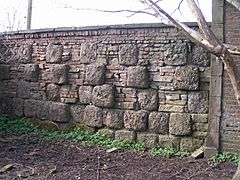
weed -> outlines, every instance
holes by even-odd
[[[213,166],[217,166],[219,164],[223,162],[230,161],[231,161],[237,164],[240,164],[240,156],[229,152],[221,152],[217,154],[209,159],[209,163]]]

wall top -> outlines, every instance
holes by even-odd
[[[75,27],[65,27],[51,28],[35,29],[29,30],[25,30],[6,32],[0,32],[0,36],[7,35],[29,34],[43,33],[52,32],[60,32],[75,31],[100,30],[119,29],[129,29],[148,28],[165,28],[174,27],[172,26],[161,23],[140,23],[138,24],[128,24],[110,25],[93,26]],[[186,22],[185,24],[189,26],[190,27],[197,27],[197,23],[195,22]]]

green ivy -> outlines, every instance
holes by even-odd
[[[221,152],[219,153],[214,156],[210,158],[209,159],[209,163],[214,166],[216,166],[221,163],[228,161],[231,161],[237,164],[240,164],[240,157],[239,155],[228,152]]]

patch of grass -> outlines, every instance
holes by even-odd
[[[231,161],[237,164],[240,164],[240,155],[235,154],[228,152],[221,152],[219,153],[214,156],[210,158],[209,157],[209,162],[212,166],[216,166],[220,164],[221,163],[228,161]]]
[[[174,145],[170,145],[168,146],[164,148],[163,148],[159,146],[157,146],[153,148],[149,151],[152,156],[157,156],[161,157],[170,158],[176,156],[180,157],[181,158],[188,157],[190,154],[191,153],[186,150],[182,150],[178,151]]]

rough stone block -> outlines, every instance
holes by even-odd
[[[136,45],[132,44],[124,44],[126,45],[122,45],[120,46],[119,55],[119,64],[124,65],[137,65],[138,61],[138,49]]]
[[[131,87],[140,88],[148,88],[149,84],[149,74],[147,68],[142,66],[130,66],[132,67],[128,67],[127,72],[127,86]]]
[[[24,114],[26,117],[37,118],[37,114],[40,102],[39,104],[40,101],[36,100],[27,99],[29,100],[25,100],[24,103]]]
[[[86,63],[84,64],[94,63],[96,61],[97,53],[97,49],[96,45],[87,43],[83,44],[81,44],[80,53],[80,63]]]
[[[192,47],[192,60],[193,64],[200,66],[207,67],[205,66],[210,66],[210,54],[205,50],[201,47],[195,45],[195,46]]]
[[[0,80],[6,80],[10,79],[10,65],[2,64],[0,64]]]
[[[108,110],[104,124],[109,128],[116,129],[120,129],[122,128],[124,123],[123,124],[124,111],[120,110],[116,110],[115,109],[111,110]]]
[[[25,66],[23,74],[25,80],[34,82],[38,81],[39,73],[39,66],[35,64],[29,64],[25,65]]]
[[[191,132],[191,121],[190,114],[184,113],[173,113],[170,115],[169,124],[169,133],[175,135],[189,135]]]
[[[169,125],[169,117],[170,117],[169,113],[155,112],[151,112],[149,116],[148,124],[150,132],[158,133],[162,134],[166,134],[168,133]]]
[[[155,146],[158,142],[158,136],[156,134],[146,133],[138,133],[137,136],[137,142],[138,142],[142,144],[146,147],[151,148]]]
[[[126,129],[141,131],[146,129],[147,125],[148,114],[144,111],[142,110],[138,111],[134,111],[128,110],[129,111],[125,111],[124,116],[124,125]]]
[[[209,105],[208,96],[208,92],[206,91],[202,91],[198,92],[190,92],[188,95],[188,110],[192,113],[203,114],[208,112],[208,103]]]
[[[115,133],[115,139],[118,140],[122,141],[131,142],[135,141],[136,137],[136,133],[134,131],[124,130],[117,130]]]
[[[51,102],[49,101],[39,101],[38,103],[37,114],[37,118],[42,120],[46,120],[49,119],[49,111],[51,104]]]
[[[47,48],[46,57],[46,62],[49,63],[60,63],[62,61],[63,47],[64,46],[60,45],[49,44]]]
[[[23,99],[27,98],[30,98],[30,95],[32,87],[30,82],[22,81],[18,81],[17,84],[17,96],[20,98],[25,98]]]
[[[195,90],[199,89],[199,71],[198,67],[190,65],[189,66],[177,67],[176,70],[174,77],[174,87],[175,89],[190,90]]]
[[[24,110],[23,112],[24,108],[24,100],[20,98],[13,98],[13,105],[12,103],[13,109],[13,114],[17,116],[23,116],[24,114]]]
[[[19,59],[19,62],[22,63],[26,64],[27,63],[31,63],[32,57],[32,50],[33,52],[32,44],[24,44],[23,46],[22,44],[18,50],[17,57],[15,58]]]
[[[49,119],[55,122],[68,122],[69,120],[69,114],[70,114],[69,110],[69,106],[66,104],[54,102],[52,103],[51,103],[49,111]]]
[[[108,108],[113,107],[114,103],[114,87],[111,85],[109,85],[105,84],[100,86],[96,86],[93,88],[92,95],[92,103],[96,106],[100,107],[104,107]]]
[[[99,133],[108,138],[113,139],[114,139],[115,132],[112,130],[105,128],[98,130]]]
[[[80,86],[79,89],[79,100],[80,104],[90,104],[92,101],[92,90],[93,90],[92,86]]]
[[[174,43],[166,45],[166,51],[164,53],[164,61],[166,65],[173,65],[177,66],[180,65],[185,65],[187,61],[187,44],[185,43]]]
[[[103,112],[101,108],[96,107],[92,105],[87,105],[89,106],[86,106],[84,113],[84,121],[88,126],[93,127],[97,127],[99,128],[103,126]]]
[[[159,138],[159,146],[163,148],[165,148],[171,146],[175,147],[178,151],[180,147],[180,138],[178,137],[173,136],[169,135],[171,136],[165,135],[159,135],[158,140]]]
[[[105,73],[106,69],[105,65],[93,64],[89,65],[87,65],[86,68],[85,80],[85,84],[92,85],[100,85],[104,84],[105,80]]]
[[[0,113],[5,114],[12,114],[12,107],[13,109],[12,105],[13,101],[12,103],[12,98],[6,97],[0,97]]]
[[[55,64],[57,65],[53,65],[51,69],[51,74],[50,74],[52,82],[56,84],[63,85],[61,84],[66,84],[68,81],[68,75],[67,77],[68,71],[68,65],[63,65]]]
[[[186,110],[185,106],[176,105],[172,105],[166,104],[167,105],[163,104],[160,104],[159,107],[158,111],[163,112],[185,112],[185,108]]]
[[[141,109],[146,110],[151,110],[149,111],[157,110],[158,108],[158,91],[154,89],[148,89],[144,90],[140,90],[138,94],[138,101]]]
[[[50,101],[56,101],[60,99],[59,93],[60,89],[60,86],[52,83],[48,85],[47,86],[47,93],[46,91],[47,99]]]
[[[208,114],[191,114],[191,118],[193,123],[207,123],[208,121]]]
[[[72,118],[74,122],[80,123],[84,123],[84,114],[85,106],[79,105],[72,105],[74,106],[70,106],[70,113]]]
[[[190,137],[184,137],[186,138],[182,138],[181,141],[180,145],[180,149],[183,150],[193,151],[199,148],[203,145],[204,141],[202,139],[198,139]]]
[[[137,105],[137,103],[135,102],[116,102],[115,104],[115,108],[121,109],[132,110],[136,109]]]

